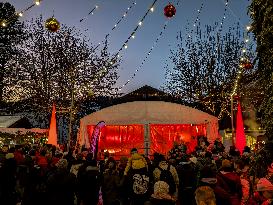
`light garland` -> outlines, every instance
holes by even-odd
[[[192,36],[192,32],[193,34],[194,29],[196,26],[198,21],[200,20],[199,17],[204,6],[204,2],[203,0],[200,7],[197,11],[197,14],[196,19],[195,19],[193,24],[191,25],[193,26],[190,33],[187,34],[188,38],[191,38]],[[169,66],[167,65],[164,67],[166,68]],[[181,32],[180,31],[180,36],[182,36]],[[171,75],[173,75],[172,71],[170,74]]]
[[[143,23],[145,19],[149,13],[154,11],[154,6],[158,0],[154,0],[153,2],[144,15],[138,23],[134,30],[132,31],[130,35],[124,43],[123,43],[121,47],[117,52],[113,59],[117,58],[121,58],[120,52],[124,49],[126,49],[128,48],[128,44],[129,40],[134,39],[135,37],[135,35],[139,28]],[[105,66],[104,69],[100,71],[95,79],[96,80],[101,77],[103,77],[104,74],[107,73],[108,70]],[[110,65],[114,64],[113,63],[113,61],[110,61]],[[99,45],[95,48],[96,49],[97,49]]]
[[[188,34],[188,38],[191,38],[193,34],[194,28],[195,28],[197,24],[200,19],[200,17],[199,19],[202,10],[204,6],[204,2],[202,1],[200,8],[197,10],[198,14],[197,12],[197,16],[193,24],[193,26],[190,33]]]
[[[19,12],[17,12],[9,17],[10,18],[1,20],[0,25],[0,26],[4,28],[8,26],[15,17],[23,17],[24,13],[25,13],[31,9],[32,8],[36,6],[39,6],[41,4],[42,0],[35,0],[35,2],[26,8]]]
[[[155,47],[158,43],[167,27],[169,20],[170,22],[170,17],[164,24],[162,29],[161,30],[160,34],[158,36],[153,44],[154,45],[150,48],[145,57],[142,61],[138,68],[137,68],[133,74],[122,86],[118,87],[116,93],[119,91],[123,90],[121,89],[123,88],[132,81],[135,77],[137,73],[142,67],[148,58],[151,54]],[[180,0],[178,0],[176,4],[176,6],[178,6],[180,2]],[[151,11],[154,11],[153,7],[152,6]],[[132,36],[133,38],[135,37],[133,36]]]
[[[118,51],[116,55],[116,57],[119,57],[119,53],[124,49],[127,49],[128,48],[128,44],[129,40],[134,39],[135,37],[135,35],[138,30],[140,26],[142,26],[143,23],[146,17],[149,13],[154,11],[153,6],[154,8],[154,6],[157,2],[159,0],[154,0],[152,4],[141,19],[138,23],[137,25],[130,35],[125,41],[121,47]]]
[[[125,19],[125,16],[126,18],[129,12],[132,8],[132,7],[136,5],[136,2],[133,2],[131,6],[127,8],[125,12],[123,14],[114,25],[109,33],[105,35],[105,39],[107,39],[112,31],[114,31],[122,21],[123,20]],[[101,43],[97,43],[99,44],[95,47],[95,51],[104,41],[105,40],[101,41]],[[134,36],[133,37],[134,39]]]
[[[95,5],[94,8],[92,8],[88,14],[84,17],[81,19],[80,18],[80,22],[82,22],[87,19],[89,15],[94,15],[94,12],[100,7],[97,5]]]
[[[135,71],[134,73],[122,86],[118,87],[117,91],[115,92],[121,91],[123,87],[124,87],[128,84],[133,80],[137,73],[142,67],[150,55],[152,51],[153,51],[155,47],[158,43],[158,42],[162,36],[167,27],[169,21],[170,20],[166,21],[159,35],[156,39],[152,46],[147,53],[145,57],[139,66]]]

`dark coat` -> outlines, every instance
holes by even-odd
[[[79,200],[81,200],[82,201],[84,205],[87,204],[97,204],[99,197],[100,181],[100,177],[99,168],[97,167],[95,162],[85,162],[79,169],[77,177],[78,181],[78,194]]]
[[[106,205],[111,205],[114,201],[118,199],[120,194],[119,193],[120,188],[122,184],[121,185],[121,181],[118,172],[114,170],[106,169],[103,175],[102,184],[102,188],[103,204]]]
[[[47,184],[48,186],[47,199],[48,197],[48,204],[53,205],[74,205],[74,194],[76,190],[76,176],[65,169],[57,169],[55,173],[51,174],[48,178]]]
[[[242,192],[242,187],[240,178],[236,173],[232,172],[222,173],[220,172],[217,176],[217,186],[221,187],[224,190],[229,193],[230,197],[229,195],[230,200],[229,200],[231,205],[239,205],[241,204]]]

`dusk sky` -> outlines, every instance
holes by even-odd
[[[61,23],[76,27],[84,34],[89,37],[92,43],[96,45],[104,39],[105,35],[110,32],[109,38],[110,42],[109,51],[113,53],[118,51],[153,2],[153,0],[43,0],[40,6],[36,6],[25,13],[21,19],[24,20],[35,18],[42,14],[45,19],[50,17],[54,14],[55,18]],[[122,92],[126,92],[134,90],[146,84],[158,88],[164,83],[164,79],[166,62],[170,53],[170,48],[174,48],[176,44],[176,36],[180,30],[185,37],[187,35],[186,30],[187,24],[191,25],[189,26],[190,31],[203,1],[204,5],[200,13],[200,20],[201,26],[217,22],[221,22],[225,8],[225,4],[226,0],[180,0],[179,4],[176,8],[176,15],[169,20],[167,27],[151,54],[134,78],[128,85],[123,88]],[[154,8],[154,12],[149,13],[142,25],[138,30],[134,39],[130,40],[128,44],[128,48],[121,53],[123,56],[122,63],[119,72],[120,78],[117,85],[123,85],[135,72],[139,67],[150,49],[159,35],[167,19],[164,15],[163,9],[169,2],[176,5],[177,0],[158,0]],[[222,28],[226,29],[230,26],[234,26],[239,21],[242,31],[250,22],[247,12],[248,0],[229,0],[227,14]],[[7,0],[19,11],[23,10],[33,3],[33,0]],[[137,2],[129,11],[127,16],[123,19],[113,32],[110,33],[112,28],[132,4],[133,2]],[[80,22],[96,4],[99,8],[94,11],[94,15],[89,15],[84,21]]]

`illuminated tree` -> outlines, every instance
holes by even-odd
[[[5,82],[5,78],[9,76],[12,71],[14,67],[14,63],[15,63],[14,59],[23,52],[18,46],[27,36],[23,29],[24,27],[22,23],[18,21],[18,17],[15,11],[15,9],[10,3],[6,3],[0,2],[0,103],[3,99],[3,94],[5,87],[10,83],[6,81]]]
[[[240,32],[239,27],[235,28],[230,28],[228,33],[220,34],[215,27],[207,26],[206,28],[206,32],[204,32],[199,28],[197,28],[195,36],[187,37],[183,38],[181,34],[177,37],[178,43],[175,49],[171,50],[170,60],[173,64],[167,65],[166,80],[164,87],[166,91],[188,103],[212,114],[220,119],[230,113],[230,98],[239,67],[239,61],[242,54],[242,49],[244,46],[242,35]],[[242,74],[246,75],[253,71],[247,71]]]
[[[273,67],[273,2],[270,0],[252,0],[249,9],[250,15],[253,21],[251,26],[251,30],[254,34],[256,38],[257,42],[257,50],[256,48],[258,59],[258,70],[256,74],[257,84],[263,85],[264,93],[264,98],[260,110],[262,122],[263,127],[266,129],[266,134],[269,139],[273,140],[272,134],[273,130],[273,121],[272,117],[273,113]]]
[[[62,24],[60,31],[54,33],[47,31],[44,27],[44,20],[40,17],[28,23],[26,28],[29,33],[29,38],[23,44],[21,49],[26,51],[25,55],[20,56],[20,66],[5,80],[12,81],[15,79],[24,82],[24,89],[21,93],[25,91],[33,103],[41,107],[49,107],[54,100],[60,106],[69,107],[72,95],[76,102],[82,100],[89,95],[99,95],[103,93],[105,95],[110,95],[114,93],[113,86],[116,83],[118,63],[116,59],[107,52],[107,42],[101,50],[95,50],[85,37],[75,29]],[[15,83],[12,89],[19,85]],[[18,97],[15,92],[14,98]]]

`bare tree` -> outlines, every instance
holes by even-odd
[[[199,28],[197,28],[195,37],[189,37],[183,38],[181,34],[177,37],[178,43],[176,49],[171,50],[170,60],[173,64],[167,65],[166,80],[164,87],[166,91],[180,98],[186,102],[194,105],[216,116],[220,119],[225,115],[230,113],[230,97],[238,71],[240,58],[242,54],[241,52],[244,45],[241,34],[238,27],[229,29],[228,33],[220,35],[217,31],[216,27],[206,26],[206,32],[204,32]],[[248,73],[247,71],[244,75]]]
[[[76,100],[82,100],[90,93],[97,95],[102,93],[110,95],[114,93],[113,85],[115,84],[117,77],[117,70],[119,63],[115,57],[110,55],[107,50],[107,41],[101,50],[95,50],[89,41],[79,32],[75,28],[71,28],[63,24],[57,33],[48,32],[44,27],[44,20],[40,17],[28,23],[27,28],[30,37],[23,43],[21,49],[25,51],[24,55],[20,56],[19,62],[20,66],[17,66],[13,73],[4,80],[11,82],[16,78],[16,83],[10,85],[19,87],[18,83],[23,85],[24,90],[31,99],[38,105],[47,107],[53,101],[57,101],[60,105],[67,106],[71,100],[72,94]]]

